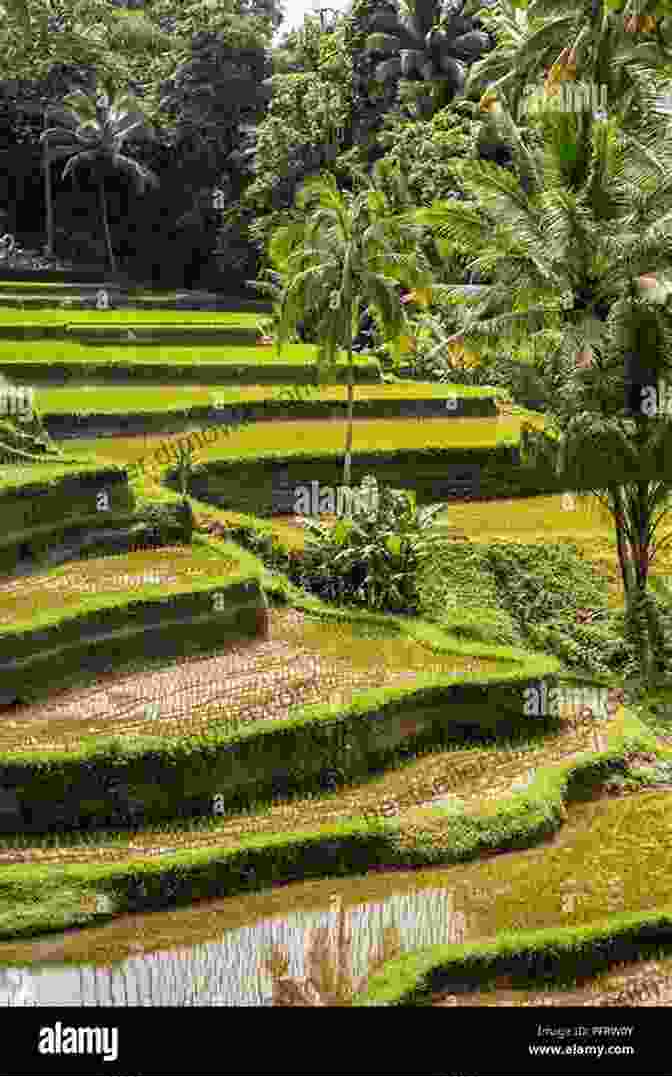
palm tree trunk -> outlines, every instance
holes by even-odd
[[[351,478],[351,461],[352,451],[353,429],[354,395],[353,365],[352,340],[351,335],[348,344],[348,378],[347,382],[348,394],[347,426],[344,467],[343,483],[346,488],[350,486]],[[350,511],[350,498],[345,501],[349,507],[348,511]]]
[[[99,185],[101,208],[101,212],[110,267],[113,273],[117,273],[117,266],[112,246],[107,209],[105,193],[104,180],[101,179]]]
[[[43,164],[45,193],[46,221],[46,237],[45,254],[49,257],[54,257],[54,244],[55,240],[54,231],[54,217],[53,194],[51,171],[51,165],[48,148],[45,147]]]
[[[664,639],[653,602],[648,590],[648,581],[651,553],[651,541],[649,537],[651,518],[650,484],[648,480],[638,484],[639,518],[638,581],[641,607],[643,607],[648,646],[648,671],[651,681],[664,667]]]
[[[646,491],[642,489],[642,483],[637,483],[637,495],[630,496],[628,509],[631,535],[630,553],[627,559],[631,584],[631,591],[629,605],[629,618],[635,631],[639,656],[640,674],[642,681],[647,686],[651,684],[653,666],[652,643],[646,589],[648,570],[648,547],[645,536],[646,526],[642,516]]]
[[[625,528],[625,518],[623,510],[623,500],[622,489],[618,486],[614,486],[611,491],[612,500],[614,508],[614,514],[617,548],[626,604],[630,603],[635,591],[635,585],[633,577],[632,566],[627,550]]]

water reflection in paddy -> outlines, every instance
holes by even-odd
[[[445,942],[491,938],[499,932],[576,924],[598,920],[623,910],[634,912],[669,904],[672,885],[672,798],[669,792],[653,791],[570,806],[569,820],[552,840],[530,849],[430,871],[373,873],[356,878],[317,880],[169,911],[121,918],[102,927],[29,943],[1,944],[0,958],[21,966],[20,985],[5,984],[6,994],[21,991],[33,996],[37,1005],[266,1005],[271,999],[271,981],[258,973],[271,942],[287,947],[291,976],[305,975],[304,932],[309,927],[328,926],[333,892],[341,896],[353,942],[353,973],[359,977],[367,971],[367,955],[388,925],[397,925],[402,951],[410,951]]]
[[[268,916],[243,926],[229,927],[212,941],[134,955],[112,965],[35,965],[12,970],[5,985],[0,971],[0,1004],[50,1006],[144,1005],[169,1006],[261,1006],[270,1004],[272,993],[271,977],[260,972],[260,964],[272,944],[282,945],[289,955],[289,976],[305,976],[304,934],[307,928],[328,927],[333,916],[329,908],[296,910],[281,916]],[[416,891],[419,878],[393,875],[396,884],[410,889],[381,901],[349,907],[345,919],[353,939],[352,967],[355,978],[367,973],[369,952],[380,942],[385,927],[397,926],[403,950],[408,951],[447,941],[463,917],[453,911],[452,892],[441,886]],[[178,934],[180,918],[188,935],[195,929],[193,909],[123,918],[126,931],[134,930],[140,946],[143,920],[149,937],[161,926]],[[224,902],[207,903],[198,907],[201,917],[217,919],[217,905],[225,921],[233,919]],[[326,901],[335,888],[333,879],[312,887],[315,901],[321,890]],[[120,923],[86,933],[89,938],[95,934],[101,944]],[[247,897],[248,919],[254,918],[254,905],[264,905],[263,896]],[[359,886],[371,891],[371,880],[349,880],[349,889]],[[285,892],[285,905],[291,904],[290,892],[303,887],[301,883]],[[380,876],[380,884],[390,890],[389,876]],[[151,922],[161,918],[163,925]]]

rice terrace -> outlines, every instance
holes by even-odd
[[[0,834],[0,1006],[274,1006],[431,1007],[453,1037],[447,1010],[672,1006],[672,417],[666,385],[672,384],[672,5],[665,0],[414,0],[350,0],[337,11],[315,7],[292,26],[276,1],[0,0]]]

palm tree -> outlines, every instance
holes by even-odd
[[[474,251],[470,268],[493,279],[493,284],[467,290],[462,286],[437,286],[436,291],[476,306],[462,318],[462,330],[449,340],[547,343],[538,353],[548,380],[552,425],[542,441],[555,460],[556,469],[575,489],[607,491],[618,542],[628,612],[645,601],[652,519],[666,492],[650,485],[666,473],[665,455],[672,447],[672,424],[664,418],[649,419],[632,401],[643,385],[656,385],[663,371],[668,370],[672,336],[667,309],[651,301],[646,285],[672,268],[672,186],[669,179],[672,159],[657,86],[637,87],[648,106],[637,137],[618,127],[618,120],[593,117],[589,110],[572,115],[542,115],[540,147],[529,148],[519,136],[515,161],[528,180],[527,189],[503,168],[477,160],[456,166],[472,204],[449,201],[413,213],[411,218],[433,229],[443,242]]]
[[[467,64],[476,60],[492,47],[489,35],[481,29],[478,19],[461,14],[464,4],[461,0],[448,6],[443,15],[440,0],[406,0],[407,13],[398,15],[385,11],[374,12],[370,23],[372,31],[366,39],[366,50],[389,57],[380,61],[375,69],[375,78],[381,82],[394,78],[424,81],[435,90],[437,103],[444,104],[464,91]]]
[[[631,0],[624,5],[625,11],[615,11],[598,1],[591,8],[579,0],[533,0],[525,4],[510,0],[499,0],[494,9],[482,12],[482,20],[496,37],[496,47],[470,68],[465,87],[467,97],[486,91],[481,103],[484,111],[489,110],[495,99],[505,100],[511,115],[522,118],[525,97],[535,88],[551,96],[556,95],[561,84],[578,80],[597,87],[606,95],[607,109],[633,132],[639,124],[644,106],[641,94],[642,79],[636,75],[646,69],[653,69],[672,59],[659,24],[641,20],[641,29],[636,33],[629,31]],[[493,160],[496,147],[506,143],[505,133],[491,128],[484,137],[490,148],[482,154]]]
[[[54,258],[55,230],[53,190],[51,167],[53,162],[49,144],[45,142],[43,158],[43,166],[45,189],[46,223],[46,241],[44,252],[50,258]],[[44,112],[45,134],[49,127],[50,122],[59,124],[61,127],[72,131],[73,136],[78,122],[70,111],[47,106]]]
[[[96,97],[79,91],[67,96],[63,103],[73,116],[72,124],[48,128],[39,138],[47,153],[45,172],[52,161],[68,159],[62,174],[63,179],[85,166],[93,168],[98,174],[101,216],[111,270],[116,273],[117,267],[111,239],[105,190],[105,171],[110,169],[127,174],[134,183],[138,194],[142,194],[147,186],[157,187],[159,182],[155,174],[126,154],[120,152],[123,144],[132,133],[145,126],[145,118],[132,95],[125,92],[119,92],[111,81],[105,80],[102,93]],[[53,248],[53,222],[52,233],[47,242]]]
[[[348,351],[348,402],[347,429],[343,483],[350,485],[354,398],[353,385],[353,342],[358,332],[362,311],[368,305],[398,350],[399,339],[406,322],[398,290],[399,282],[427,289],[432,277],[413,248],[412,239],[418,232],[412,224],[402,226],[392,220],[384,194],[373,187],[355,194],[339,191],[334,175],[324,174],[307,182],[296,197],[299,210],[310,210],[306,220],[279,228],[272,237],[269,248],[270,260],[282,277],[284,285],[279,305],[278,348],[280,355],[284,344],[296,330],[298,323],[312,314],[315,318],[319,335],[318,366],[334,368],[338,348]]]

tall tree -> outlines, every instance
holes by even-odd
[[[657,387],[668,369],[672,336],[667,311],[647,294],[652,274],[660,284],[672,269],[672,155],[660,84],[637,87],[648,108],[637,136],[620,128],[617,118],[594,116],[589,106],[574,113],[543,113],[540,144],[517,135],[516,155],[527,180],[527,190],[515,176],[491,163],[474,161],[456,165],[472,205],[449,200],[415,212],[411,218],[432,228],[449,251],[456,244],[473,252],[469,267],[494,281],[471,291],[462,287],[436,289],[461,304],[471,304],[454,339],[466,339],[482,346],[527,340],[543,344],[536,357],[549,382],[550,432],[540,439],[553,455],[557,472],[577,489],[605,491],[613,515],[628,611],[634,620],[648,601],[646,586],[653,516],[670,489],[658,484],[666,473],[665,455],[672,447],[672,422],[660,411],[650,420],[637,402],[644,386]],[[650,652],[643,648],[642,665],[648,670]]]
[[[425,103],[429,115],[437,105],[443,105],[464,90],[468,64],[477,60],[492,47],[492,40],[477,18],[463,14],[464,3],[459,1],[443,6],[436,0],[406,0],[404,13],[393,14],[387,10],[375,11],[371,19],[371,32],[366,40],[366,49],[381,56],[375,71],[376,78],[383,82],[398,78],[424,82],[430,92]]]
[[[354,403],[353,341],[358,332],[362,312],[367,305],[375,315],[381,328],[397,343],[406,323],[398,287],[399,282],[424,287],[431,283],[431,275],[411,248],[407,230],[392,220],[384,194],[372,188],[356,195],[340,191],[333,175],[325,174],[306,183],[297,196],[297,206],[305,215],[304,221],[278,229],[271,240],[269,253],[272,264],[282,277],[283,289],[279,307],[278,349],[280,354],[285,343],[296,330],[299,322],[311,315],[318,323],[318,365],[333,369],[339,349],[346,350],[348,358],[348,411],[343,483],[350,486]]]
[[[105,82],[101,92],[95,98],[80,91],[70,95],[63,101],[74,117],[75,126],[61,126],[47,129],[40,138],[47,149],[49,162],[67,158],[63,179],[85,166],[97,173],[101,216],[111,270],[116,273],[117,267],[110,231],[105,190],[105,173],[111,171],[123,174],[130,178],[139,194],[143,194],[147,186],[157,187],[159,182],[155,174],[126,154],[121,152],[124,143],[132,133],[145,125],[145,118],[133,96],[120,91],[110,82]]]
[[[647,107],[641,92],[643,69],[661,69],[672,60],[672,18],[662,16],[663,3],[615,0],[609,3],[568,0],[498,0],[494,6],[481,12],[481,17],[496,39],[496,47],[471,66],[464,91],[469,96],[486,91],[480,104],[488,119],[483,135],[483,157],[499,161],[505,155],[510,129],[501,125],[495,102],[500,100],[518,122],[524,121],[530,105],[535,105],[541,95],[557,99],[563,85],[579,84],[596,87],[606,100],[607,110],[634,134]],[[658,8],[662,10],[658,18],[651,13]],[[644,13],[633,18],[634,9]]]

